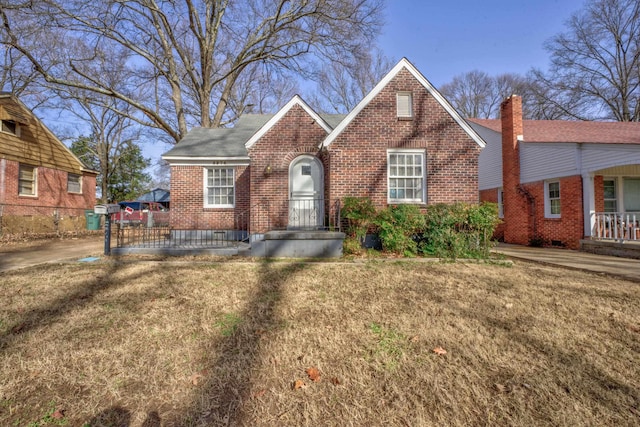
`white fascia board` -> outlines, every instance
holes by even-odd
[[[298,105],[306,111],[325,131],[328,135],[332,130],[332,129],[325,120],[320,117],[299,95],[296,95],[283,107],[265,124],[245,143],[245,147],[249,149],[281,119],[293,106]]]
[[[171,165],[207,166],[218,165],[240,166],[249,165],[250,161],[249,157],[192,157],[170,156],[162,156],[161,158],[166,161]]]
[[[471,126],[467,123],[451,105],[435,88],[406,58],[402,58],[390,72],[385,75],[382,79],[360,102],[340,123],[325,139],[322,144],[323,147],[328,147],[337,137],[372,99],[379,94],[386,85],[404,68],[405,68],[419,81],[436,100],[481,148],[485,147],[485,142]]]

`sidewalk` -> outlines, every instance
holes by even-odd
[[[594,272],[608,274],[618,276],[633,281],[640,282],[640,260],[593,254],[579,251],[564,249],[544,248],[524,246],[501,243],[492,250],[503,255],[513,258],[538,262]]]
[[[44,263],[58,262],[68,260],[79,259],[91,256],[101,256],[104,252],[104,236],[92,236],[90,237],[46,240],[30,242],[27,244],[10,245],[0,246],[0,272],[19,269]]]

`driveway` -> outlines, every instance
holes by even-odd
[[[25,243],[12,243],[0,245],[0,272],[23,268],[39,264],[81,259],[90,256],[101,256],[104,252],[104,235],[79,238],[55,239],[34,241]]]

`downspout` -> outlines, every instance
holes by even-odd
[[[531,241],[538,239],[537,229],[536,210],[536,201],[534,196],[525,188],[520,184],[517,187],[518,193],[522,195],[526,198],[529,203],[530,208],[530,212],[529,216],[531,217],[532,221],[531,220],[532,226],[532,236]]]

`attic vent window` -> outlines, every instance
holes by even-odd
[[[1,128],[2,132],[10,133],[14,135],[17,135],[17,125],[15,121],[2,120],[1,123]]]
[[[412,94],[409,92],[398,92],[397,95],[397,116],[400,118],[413,118],[412,103]]]

